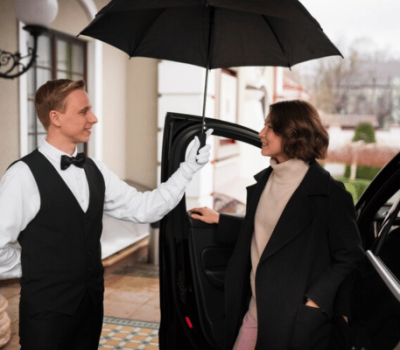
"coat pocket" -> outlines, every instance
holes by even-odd
[[[343,316],[337,316],[332,319],[331,323],[330,340],[330,350],[342,350],[351,349],[351,329],[349,324],[344,320]]]
[[[299,306],[299,307],[295,322],[293,338],[292,339],[292,350],[325,350],[329,349],[329,343],[330,323],[328,317],[322,313],[319,309],[307,306],[303,304]]]

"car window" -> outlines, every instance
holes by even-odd
[[[386,205],[389,206],[393,205],[398,198],[399,198],[400,194],[400,190],[399,190],[396,192],[387,200]]]
[[[394,194],[390,194],[394,192],[388,193],[382,200],[383,204],[376,213],[374,217],[375,219],[373,224],[374,226],[374,237],[378,237],[381,227],[381,225],[384,219],[392,206],[400,196],[400,190],[396,190]],[[396,219],[396,220],[393,225],[393,229],[398,227],[400,224],[400,212],[397,216],[399,219]],[[387,198],[386,200],[384,199]]]
[[[371,249],[371,248],[379,234],[383,221],[393,204],[400,195],[400,173],[392,170],[388,176],[382,176],[373,181],[367,190],[368,194],[357,203],[358,213],[358,224],[363,241],[364,249]],[[400,217],[394,224],[394,226],[400,225]],[[373,186],[373,191],[369,188]]]
[[[190,185],[186,193],[186,205],[188,209],[197,205],[193,200],[195,195],[203,189],[208,189],[202,193],[204,201],[198,204],[201,206],[206,205],[221,213],[236,214],[245,214],[246,199],[247,193],[246,187],[255,183],[254,175],[269,166],[269,157],[262,156],[260,148],[248,144],[237,140],[216,136],[211,136],[207,142],[212,144],[214,159],[209,170],[204,169],[205,172],[210,171],[208,177],[210,184],[204,183],[199,184],[195,179]],[[208,202],[204,197],[209,197]],[[188,149],[192,146],[189,144]]]

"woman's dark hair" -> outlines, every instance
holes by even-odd
[[[306,101],[298,100],[284,101],[270,105],[269,118],[273,131],[282,138],[282,148],[284,153],[290,158],[296,158],[309,162],[316,159],[324,159],[326,154],[329,143],[329,135],[322,123],[316,108]]]

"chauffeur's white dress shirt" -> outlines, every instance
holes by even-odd
[[[14,278],[21,277],[21,265],[20,260],[21,248],[13,246],[22,230],[35,218],[40,208],[40,197],[38,188],[32,173],[27,165],[20,160],[7,170],[0,184],[0,279]],[[119,219],[130,221],[136,223],[146,223],[158,221],[178,204],[183,195],[191,176],[178,169],[168,180],[153,191],[139,192],[121,180],[100,161],[93,159],[103,176],[105,183],[105,192],[104,213]],[[44,141],[38,150],[50,161],[76,198],[85,213],[89,204],[89,188],[84,169],[71,165],[67,170],[61,170],[60,165],[61,156],[66,154]],[[72,156],[76,156],[76,150]]]

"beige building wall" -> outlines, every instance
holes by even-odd
[[[18,92],[18,79],[13,80],[0,78],[0,180],[9,165],[19,157],[19,123]],[[0,0],[0,48],[13,53],[18,51],[18,23],[16,17],[9,15],[10,9],[13,9],[13,0]]]
[[[155,188],[157,185],[157,108],[158,94],[157,90],[158,74],[158,60],[147,58],[135,57],[130,60],[127,67],[128,84],[127,93],[127,100],[126,149],[127,179],[136,182],[149,188]]]
[[[103,148],[103,160],[109,169],[115,173],[122,179],[126,179],[126,106],[127,94],[126,90],[127,64],[128,58],[125,53],[108,45],[104,44],[103,49],[103,140],[102,144]]]
[[[128,57],[125,53],[107,44],[103,44],[103,106],[102,105],[103,115],[102,125],[103,131],[103,137],[102,148],[103,160],[110,170],[114,172],[122,179],[126,179],[125,153],[126,123],[125,125],[126,111],[126,69]],[[56,19],[50,28],[75,36],[90,22],[78,1],[59,1],[59,11]],[[98,11],[109,2],[107,0],[96,1]],[[82,36],[81,39],[86,40],[92,40],[91,38]]]
[[[51,22],[50,28],[70,35],[74,36],[78,35],[80,30],[89,23],[89,21],[85,13],[79,3],[75,0],[70,1],[58,1],[58,13],[56,18],[52,24]]]

